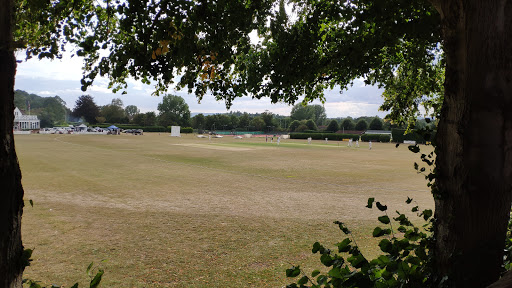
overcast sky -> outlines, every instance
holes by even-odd
[[[82,92],[80,88],[81,72],[82,63],[80,58],[63,57],[63,60],[41,60],[33,59],[18,64],[15,88],[41,96],[60,96],[66,103],[67,107],[72,109],[80,95],[88,94],[94,97],[96,104],[101,105],[109,104],[113,98],[121,98],[125,106],[130,105],[136,105],[142,112],[157,111],[157,105],[162,101],[162,97],[151,96],[153,87],[134,81],[129,81],[128,94],[124,95],[120,93],[114,94],[107,87],[107,80],[99,78],[94,81],[95,85],[89,88],[88,92]],[[354,86],[347,91],[331,90],[325,91],[326,101],[324,105],[328,118],[352,116],[353,117],[378,115],[383,118],[387,113],[377,110],[383,101],[381,97],[382,90],[369,86],[364,86],[363,81],[355,81]],[[285,104],[271,104],[268,98],[257,100],[247,97],[236,99],[230,111],[239,111],[253,113],[260,113],[266,110],[282,115],[289,115],[292,107]],[[217,101],[210,95],[206,95],[199,105],[195,95],[182,91],[177,91],[171,88],[168,92],[183,97],[189,106],[192,113],[227,113],[224,102]],[[22,60],[25,54],[19,53],[18,59]]]

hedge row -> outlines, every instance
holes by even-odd
[[[305,130],[302,132],[296,132],[299,133],[323,133],[325,134],[334,133],[329,131],[313,130]]]
[[[140,126],[129,124],[114,124],[116,126],[121,129],[125,130],[130,129],[139,129],[144,131],[145,132],[165,132],[169,130],[164,127],[165,126]],[[97,125],[91,125],[95,127],[106,128],[112,125],[113,124],[99,124]]]
[[[391,136],[387,134],[365,134],[361,135],[361,141],[370,142],[368,141],[381,142],[390,142],[391,138]]]
[[[339,140],[348,139],[359,140],[360,135],[356,134],[347,134],[327,133],[290,133],[290,138],[293,139],[306,139],[310,137],[315,140],[323,140],[328,137],[328,140]]]
[[[424,144],[428,141],[433,141],[435,137],[436,131],[432,131],[429,133],[421,133],[426,135],[422,136],[421,134],[414,130],[404,135],[404,134],[406,130],[404,129],[392,129],[392,134],[393,142],[402,143],[406,140],[411,141],[416,141],[416,143],[420,143]]]
[[[180,128],[180,133],[189,134],[194,132],[192,131],[194,131],[192,127],[184,127]],[[169,128],[170,130],[170,127]]]

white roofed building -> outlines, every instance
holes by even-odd
[[[40,121],[37,116],[38,115],[23,115],[21,111],[16,107],[14,111],[14,125],[13,130],[16,131],[27,130],[40,129]]]

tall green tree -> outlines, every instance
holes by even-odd
[[[155,126],[157,122],[157,116],[155,112],[151,111],[145,113],[143,119],[143,125],[146,126]]]
[[[383,130],[383,121],[378,117],[374,117],[368,126],[370,130]]]
[[[87,122],[92,124],[96,123],[95,117],[100,116],[100,112],[99,108],[94,101],[93,97],[89,95],[82,95],[76,100],[74,109],[73,110],[73,116],[78,117],[83,117]]]
[[[264,131],[268,132],[268,129],[271,129],[266,127],[265,122],[261,117],[254,117],[251,121],[250,125],[256,130],[259,131]]]
[[[318,130],[318,128],[316,124],[313,120],[314,119],[311,119],[307,120],[305,124],[308,128],[310,130],[316,130],[314,131]]]
[[[190,126],[190,113],[189,106],[181,96],[173,95],[169,94],[164,96],[161,103],[159,103],[157,108],[159,112],[158,118],[159,124],[166,127],[171,125],[184,126]]]
[[[274,114],[272,112],[266,111],[261,114],[261,117],[265,123],[265,126],[275,126],[273,121],[274,119]]]
[[[355,128],[355,130],[362,131],[366,130],[367,128],[368,130],[368,124],[365,119],[361,119],[356,123]]]
[[[124,110],[126,115],[130,121],[132,121],[135,115],[139,114],[140,112],[140,110],[136,107],[138,106],[132,105],[127,105]]]
[[[312,112],[314,112],[307,108],[309,107],[304,105],[300,103],[293,106],[291,111],[290,114],[290,118],[293,120],[299,120],[297,121],[311,119],[314,117]]]
[[[237,115],[234,115],[234,114],[230,116],[230,123],[231,129],[234,129],[239,128],[239,122],[240,124],[239,117],[235,116]]]
[[[124,123],[128,122],[128,118],[125,113],[125,110],[121,107],[117,105],[113,104],[109,104],[102,107],[101,108],[100,113],[105,119],[107,123]]]
[[[111,5],[96,1],[27,1],[1,0],[0,4],[0,100],[0,136],[3,144],[0,154],[0,178],[4,191],[0,208],[0,287],[19,286],[23,267],[21,263],[21,218],[23,203],[23,190],[12,134],[15,63],[14,49],[28,44],[28,56],[57,57],[63,40],[78,46],[77,55],[86,57],[86,73],[82,81],[84,90],[91,85],[95,77],[109,75],[115,90],[122,89],[128,75],[147,82],[151,79],[157,83],[157,91],[166,91],[176,71],[184,71],[178,85],[201,97],[208,91],[229,106],[234,98],[249,95],[256,98],[269,97],[274,102],[294,103],[305,94],[305,103],[315,99],[325,100],[323,89],[337,85],[346,88],[358,77],[364,77],[368,83],[390,86],[400,68],[415,73],[423,72],[426,77],[437,77],[436,62],[445,66],[443,101],[437,135],[435,181],[432,191],[435,198],[435,233],[433,275],[436,281],[447,280],[444,284],[454,287],[484,287],[499,278],[506,229],[512,197],[512,149],[512,117],[509,97],[512,93],[512,47],[510,23],[512,8],[510,1],[427,0],[293,1],[297,20],[288,21],[283,4],[265,0],[215,1],[153,1],[129,0]],[[251,45],[248,34],[256,29],[263,38],[261,44]],[[403,93],[395,93],[396,101],[408,102]]]
[[[301,125],[301,122],[297,120],[293,120],[290,124],[289,127],[289,131],[291,132],[295,132],[297,128]]]
[[[355,128],[355,124],[353,120],[348,118],[346,118],[342,121],[341,125],[341,129],[342,128],[346,130],[354,130]]]
[[[205,117],[202,113],[198,114],[193,117],[192,118],[192,127],[196,129],[205,129]]]
[[[41,121],[41,127],[51,127],[55,126],[55,124],[59,123],[63,123],[67,120],[65,118],[67,110],[66,112],[65,102],[58,96],[53,97],[45,97],[43,101],[43,107],[39,113],[39,117]]]
[[[330,121],[328,127],[327,125],[326,131],[337,132],[339,129],[339,125],[337,121],[333,119],[333,120]]]
[[[248,113],[246,112],[244,112],[239,118],[239,123],[240,127],[248,127],[250,124],[250,117]]]
[[[311,109],[313,112],[314,118],[312,118],[317,126],[319,125],[323,125],[324,121],[327,119],[326,114],[326,112],[324,107],[325,106],[316,104],[314,105],[308,105],[309,109]]]

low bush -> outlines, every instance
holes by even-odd
[[[181,133],[188,134],[193,133],[193,128],[191,127],[184,127],[182,128],[181,129]]]
[[[379,138],[380,134],[362,134],[361,137],[361,141],[367,142],[372,141],[377,142],[375,141],[379,141]]]
[[[361,136],[361,141],[365,141],[366,142],[370,141],[377,142],[390,142],[391,137],[389,135],[385,134],[364,134],[362,135]]]
[[[118,128],[125,130],[130,129],[139,129],[144,131],[145,132],[164,132],[168,131],[165,127],[161,126],[142,126],[127,124],[115,124]],[[100,125],[91,125],[94,127],[106,128],[114,124],[98,124]]]
[[[380,142],[386,143],[390,142],[391,138],[391,136],[386,134],[380,134],[379,139]]]
[[[378,210],[384,213],[377,219],[385,227],[377,226],[373,231],[372,236],[381,239],[378,245],[383,253],[375,259],[368,259],[358,247],[356,240],[343,222],[338,221],[334,222],[347,237],[337,244],[334,249],[329,249],[317,242],[312,246],[312,253],[320,253],[320,261],[324,267],[314,271],[309,275],[298,266],[294,266],[286,270],[286,276],[292,278],[298,278],[295,283],[289,284],[286,288],[313,287],[411,287],[432,287],[430,275],[432,275],[431,262],[432,238],[433,211],[429,209],[421,211],[418,206],[412,207],[411,212],[415,213],[425,221],[425,225],[417,226],[404,214],[397,212],[398,217],[390,217],[387,212],[387,206],[375,201],[374,198],[369,198],[367,208],[373,208],[375,203]],[[412,199],[408,198],[406,203],[411,205]]]
[[[403,134],[407,131],[404,129],[392,129],[392,134],[393,142],[402,143],[405,141],[403,140],[416,141],[416,143],[419,143],[424,144],[428,141],[434,141],[435,137],[436,131],[426,129],[422,130],[413,130],[406,134]]]
[[[328,133],[291,133],[290,136],[291,139],[306,139],[310,137],[315,140],[323,140],[328,137],[328,140],[335,140],[340,141],[344,139],[348,139],[359,140],[360,135],[356,134],[348,134]]]

